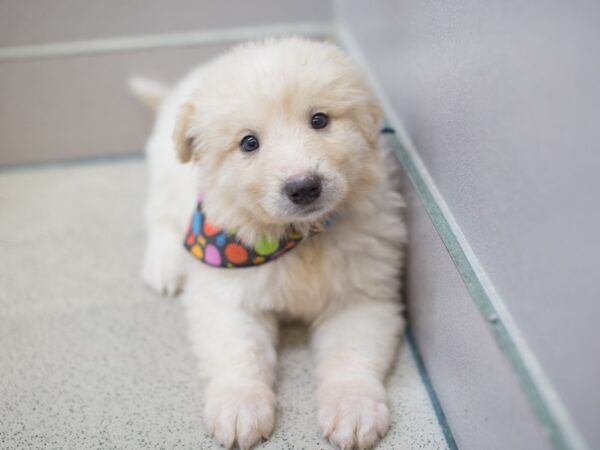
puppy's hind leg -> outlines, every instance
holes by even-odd
[[[190,261],[190,255],[186,254],[183,244],[187,227],[194,211],[197,194],[188,167],[180,166],[175,160],[174,156],[149,153],[149,189],[147,202],[145,210],[145,219],[147,235],[147,241],[142,268],[142,277],[145,283],[152,289],[162,295],[176,295],[184,285]]]
[[[146,285],[159,294],[171,296],[178,294],[185,282],[186,278],[186,256],[183,249],[182,238],[183,234],[174,233],[171,228],[159,224],[155,224],[148,229],[148,240],[144,256],[142,268],[142,278]]]
[[[386,432],[389,426],[389,412],[383,380],[395,355],[403,325],[399,304],[381,301],[373,301],[349,305],[345,309],[317,322],[313,336],[313,344],[317,362],[319,423],[326,437],[335,445],[342,449],[366,449],[372,447]]]

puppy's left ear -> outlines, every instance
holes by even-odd
[[[375,97],[365,85],[361,91],[361,96],[356,99],[359,106],[355,111],[355,123],[371,148],[377,148],[377,144],[379,141],[379,131],[383,118],[383,114]]]
[[[370,146],[375,149],[378,144],[380,128],[383,120],[383,113],[376,99],[372,93],[368,89],[365,93],[366,97],[363,101],[363,106],[357,115],[356,119],[357,125]]]
[[[190,120],[195,110],[194,106],[190,103],[186,103],[181,108],[176,120],[173,137],[178,158],[182,163],[186,163],[192,158],[194,143],[194,137],[190,135],[189,124],[190,126]]]

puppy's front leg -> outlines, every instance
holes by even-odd
[[[316,353],[318,386],[319,422],[326,437],[341,449],[368,448],[375,444],[386,432],[389,426],[389,412],[383,380],[394,358],[403,327],[403,320],[400,314],[400,305],[389,302],[366,302],[351,305],[323,319],[316,322],[313,338],[313,345]]]
[[[207,377],[207,383],[205,396],[204,418],[208,429],[215,439],[228,449],[236,443],[242,449],[249,448],[263,438],[267,438],[272,432],[275,420],[276,398],[273,389],[276,365],[276,354],[277,324],[274,318],[264,313],[251,313],[238,306],[223,303],[223,299],[217,298],[199,304],[191,303],[188,296],[187,302],[191,337],[194,348],[200,360],[201,369]]]

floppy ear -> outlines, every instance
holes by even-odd
[[[354,123],[371,148],[377,148],[379,140],[379,133],[383,118],[383,113],[376,98],[369,88],[364,83],[360,82],[360,84],[355,85],[353,88],[352,102],[354,103],[353,108],[353,119]]]
[[[358,118],[359,126],[365,138],[371,147],[376,148],[379,140],[379,133],[383,118],[383,113],[376,99],[372,93],[368,91],[364,112]]]
[[[179,160],[183,163],[190,161],[193,152],[194,138],[189,135],[189,124],[191,116],[195,110],[193,105],[190,103],[186,103],[181,108],[177,117],[173,136],[177,154]]]

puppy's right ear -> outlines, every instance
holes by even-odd
[[[191,117],[195,110],[193,105],[190,103],[186,103],[181,108],[176,120],[174,134],[173,136],[178,158],[182,163],[186,163],[192,158],[194,143],[194,138],[189,133],[189,124]]]

